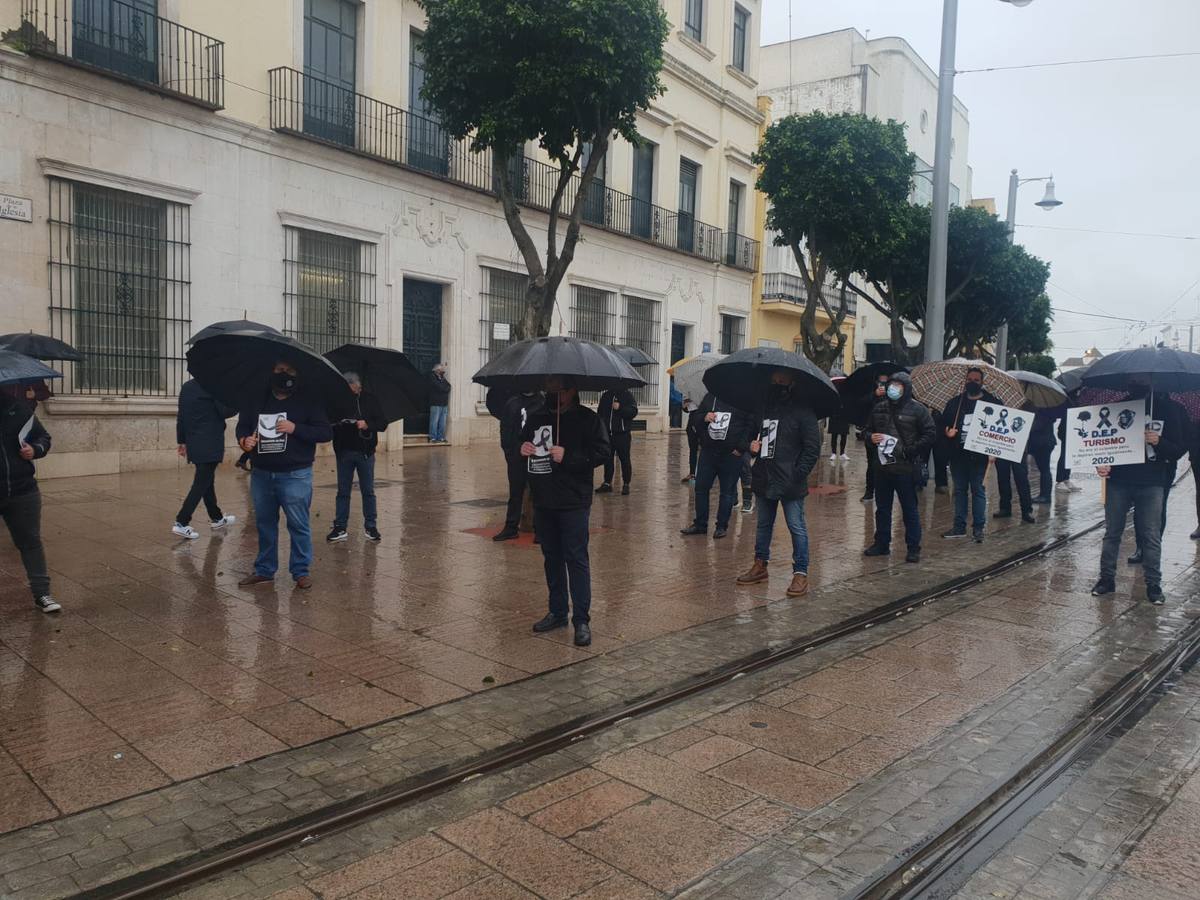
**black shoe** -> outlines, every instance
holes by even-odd
[[[548,613],[545,617],[537,622],[532,626],[532,630],[536,633],[544,633],[557,629],[567,627],[569,620],[565,617],[558,617],[553,614]]]
[[[727,528],[719,526],[714,530],[712,537],[716,539],[724,538],[727,534]]]
[[[859,499],[864,503],[872,503],[874,500],[874,494],[865,494]]]
[[[1026,512],[1021,514],[1021,522],[1028,524],[1036,524],[1037,520],[1031,512]]]
[[[707,535],[707,527],[694,524],[686,528],[680,530],[681,535],[689,536],[696,535]]]
[[[890,548],[888,547],[877,544],[873,544],[863,551],[863,555],[867,557],[871,557],[886,556],[890,555]]]
[[[1165,601],[1165,597],[1160,585],[1156,585],[1152,586],[1148,585],[1146,591],[1148,600],[1152,605],[1159,606],[1164,605]]]
[[[1111,579],[1101,577],[1094,586],[1091,591],[1091,596],[1101,596],[1113,593],[1115,590],[1115,582]]]
[[[346,529],[336,526],[334,526],[327,536],[326,540],[330,543],[347,541],[348,537]]]
[[[1200,528],[1198,528],[1189,535],[1190,539],[1195,540],[1200,540]]]
[[[975,543],[980,544],[984,542],[984,532],[981,530],[974,530],[973,533],[973,539]]]
[[[382,538],[380,533],[376,528],[373,527],[364,529],[364,533],[367,540],[374,543],[380,542]]]
[[[574,645],[578,647],[585,647],[590,646],[592,638],[589,623],[579,623],[574,626]]]
[[[519,532],[516,527],[508,526],[507,525],[499,532],[492,537],[493,541],[500,542],[518,538]]]
[[[1012,518],[1012,511],[1007,511],[1001,510],[993,513],[993,519],[1003,519]]]
[[[630,493],[630,486],[627,484],[623,484],[621,492],[622,496],[628,496]]]
[[[1127,560],[1127,564],[1132,565],[1141,565],[1143,561],[1143,554],[1141,548],[1138,548]]]
[[[1040,496],[1033,499],[1032,503],[1039,505],[1047,505],[1051,504],[1051,499],[1049,496],[1043,497]]]
[[[945,539],[957,539],[964,538],[968,535],[965,529],[953,529],[941,535]]]
[[[594,490],[596,494],[612,493],[613,490],[611,484],[607,483],[602,483],[599,487]]]
[[[34,599],[35,607],[44,613],[50,614],[60,612],[61,608],[60,604],[55,601],[48,595],[44,595]]]
[[[913,549],[909,548],[906,553],[905,560],[906,563],[919,563],[921,559],[921,554],[919,549]]]

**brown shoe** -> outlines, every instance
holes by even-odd
[[[296,579],[295,584],[297,589],[305,590],[310,589],[313,585],[313,579],[308,575],[303,575]]]
[[[795,573],[789,586],[786,592],[787,596],[792,597],[798,597],[806,595],[809,589],[808,579],[807,574]]]
[[[767,562],[756,558],[751,568],[743,574],[737,577],[736,584],[748,585],[758,583],[767,580],[768,576]]]
[[[273,578],[260,575],[256,573],[252,573],[242,579],[238,582],[239,586],[255,586],[261,584],[273,582]]]

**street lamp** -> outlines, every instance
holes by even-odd
[[[925,322],[925,361],[938,361],[943,355],[945,320],[949,200],[949,174],[954,104],[954,83],[958,0],[944,0],[939,71],[930,250],[930,261]],[[1017,7],[1027,6],[1033,0],[999,0]]]

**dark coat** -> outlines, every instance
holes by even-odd
[[[743,455],[749,451],[749,446],[757,430],[757,423],[751,414],[718,400],[715,396],[709,393],[704,398],[696,412],[699,413],[699,433],[702,450],[724,456],[737,451]],[[715,423],[708,423],[703,420],[711,412],[729,414],[728,426],[723,439],[716,439],[710,426]]]
[[[965,392],[952,400],[947,405],[939,418],[938,425],[944,437],[947,428],[956,428],[958,433],[954,439],[947,438],[951,458],[957,458],[961,455],[967,454],[985,459],[990,458],[985,455],[966,450],[964,446],[963,425],[967,418],[974,413],[977,404],[983,402],[1000,405],[1005,405],[984,389],[981,397],[975,399],[969,398]]]
[[[179,394],[176,427],[177,444],[186,445],[187,459],[189,463],[219,463],[224,459],[226,422],[236,411],[221,404],[194,379],[189,379],[182,387]]]
[[[637,417],[639,410],[635,399],[629,390],[623,389],[615,391],[605,391],[600,398],[597,412],[611,436],[630,433],[631,428],[631,422]],[[614,400],[618,403],[620,408],[615,411],[611,408]]]
[[[1055,435],[1055,421],[1057,413],[1051,411],[1037,410],[1035,414],[1034,422],[1031,428],[1026,451],[1031,454],[1035,454],[1052,451],[1056,444]]]
[[[435,373],[430,373],[429,380],[429,404],[431,407],[436,406],[444,406],[448,405],[451,386],[446,378]]]
[[[313,466],[317,444],[332,441],[332,429],[323,408],[303,395],[296,395],[280,399],[271,394],[253,410],[244,410],[240,413],[235,432],[238,439],[260,432],[260,439],[251,455],[253,468],[277,472],[295,471]],[[262,415],[273,420],[277,416],[284,416],[296,425],[295,432],[268,440],[262,438],[259,428]]]
[[[594,411],[577,403],[559,414],[547,406],[529,415],[522,431],[522,440],[537,443],[534,437],[548,426],[552,445],[563,447],[565,451],[562,464],[553,463],[548,457],[526,458],[529,485],[534,507],[556,510],[570,510],[590,507],[593,497],[594,469],[612,458],[612,453],[608,433],[599,416]]]
[[[500,410],[500,432],[501,446],[506,455],[517,454],[523,441],[522,434],[530,415],[544,411],[545,401],[542,394],[536,392],[531,394],[517,393],[508,396]]]
[[[759,438],[763,443],[753,465],[752,474],[752,490],[760,497],[771,500],[804,498],[808,492],[807,480],[819,457],[822,441],[818,420],[811,409],[796,404],[785,398],[768,401]]]
[[[892,435],[899,439],[894,456],[896,462],[886,465],[880,464],[880,470],[894,474],[911,473],[918,462],[923,460],[935,443],[938,431],[932,415],[926,407],[911,397],[911,387],[906,387],[905,396],[899,401],[894,403],[886,398],[875,405],[868,420],[868,433]],[[878,463],[878,454],[873,452],[874,461]]]
[[[357,451],[369,456],[375,453],[378,441],[378,434],[387,429],[388,423],[382,412],[378,399],[368,391],[364,390],[355,397],[357,416],[356,421],[340,422],[333,426],[333,447],[335,454],[340,455],[347,452]],[[365,421],[368,427],[366,431],[360,430],[355,423],[360,419]]]
[[[34,461],[21,458],[19,436],[22,428],[33,414],[33,405],[23,400],[7,400],[0,407],[0,500],[30,493],[37,490]],[[24,441],[34,449],[34,459],[43,458],[50,450],[51,438],[38,419],[34,417],[32,426]]]

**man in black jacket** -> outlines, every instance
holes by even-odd
[[[808,592],[809,545],[804,510],[804,502],[808,492],[807,480],[819,457],[822,441],[817,418],[811,409],[800,404],[793,394],[794,376],[788,369],[773,371],[764,414],[757,438],[750,443],[750,451],[756,457],[752,472],[753,489],[758,499],[758,516],[754,563],[749,570],[735,580],[738,584],[749,585],[767,580],[770,549],[778,507],[782,505],[793,548],[793,576],[787,590],[788,597],[800,597]]]
[[[36,608],[45,613],[58,613],[62,607],[51,596],[48,568],[40,532],[41,518],[41,497],[33,461],[47,455],[51,445],[51,438],[33,412],[33,404],[7,395],[0,397],[0,458],[5,476],[0,481],[0,514],[21,557]]]
[[[429,398],[430,410],[429,443],[446,443],[446,426],[448,418],[448,405],[451,386],[445,376],[446,367],[444,363],[438,363],[433,369],[429,379]]]
[[[593,470],[612,457],[607,431],[599,415],[579,404],[576,388],[566,385],[561,377],[551,376],[545,381],[546,407],[529,415],[522,433],[521,455],[526,461],[533,503],[536,533],[541,542],[548,593],[549,614],[533,625],[533,632],[542,633],[567,626],[569,608],[573,607],[574,645],[582,647],[591,644],[590,617],[591,589],[588,547],[590,511],[593,495]]]
[[[235,412],[220,403],[195,380],[190,378],[180,389],[176,426],[178,454],[195,466],[192,485],[176,517],[172,532],[186,539],[197,539],[200,535],[189,523],[198,504],[203,499],[212,529],[224,528],[235,521],[235,516],[223,514],[218,504],[215,489],[215,473],[224,456],[226,421]]]
[[[965,537],[969,494],[972,518],[972,531],[975,542],[983,543],[987,514],[987,499],[984,481],[987,472],[989,457],[966,449],[963,428],[968,417],[973,415],[978,402],[1000,403],[983,388],[984,372],[979,368],[972,367],[967,370],[965,390],[960,396],[950,401],[942,412],[941,419],[943,433],[950,443],[950,469],[954,484],[954,525],[943,537],[952,539]]]
[[[750,443],[756,429],[754,421],[750,414],[723,403],[710,393],[705,396],[700,406],[704,424],[700,433],[701,447],[698,461],[695,488],[695,518],[691,525],[681,530],[682,535],[707,535],[710,501],[709,495],[714,481],[719,479],[720,487],[714,539],[726,537],[730,517],[737,498],[737,489]]]
[[[614,457],[620,460],[622,475],[622,495],[629,495],[632,474],[631,457],[631,424],[639,412],[635,399],[629,389],[603,391],[598,404],[598,415],[608,431],[613,455],[604,464],[603,481],[595,493],[611,493],[613,477],[615,472]]]
[[[374,488],[375,455],[379,433],[387,429],[388,423],[375,396],[364,389],[360,376],[356,372],[348,371],[342,374],[355,397],[357,415],[354,419],[342,421],[333,427],[333,448],[335,454],[338,484],[335,505],[335,520],[326,540],[332,543],[346,541],[351,497],[354,480],[357,474],[363,509],[364,533],[368,541],[378,542],[382,539],[377,527],[377,503]]]
[[[904,521],[907,550],[906,563],[920,562],[922,531],[916,487],[917,468],[936,440],[937,430],[931,414],[925,406],[913,399],[911,379],[907,373],[900,372],[891,376],[884,399],[872,409],[867,425],[871,445],[876,453],[875,495],[876,513],[876,526],[873,544],[864,551],[865,556],[889,556],[892,533],[893,498],[898,496]]]
[[[278,567],[278,518],[281,508],[285,516],[290,540],[289,571],[299,589],[311,588],[312,539],[309,518],[312,495],[312,470],[317,444],[332,440],[332,431],[325,413],[318,403],[304,395],[296,369],[282,360],[274,364],[269,391],[256,410],[242,411],[235,430],[241,449],[252,453],[251,491],[255,512],[259,549],[253,573],[238,582],[242,587],[272,582]]]
[[[514,539],[519,536],[519,528],[528,476],[526,460],[521,456],[522,433],[530,413],[540,411],[544,403],[541,393],[535,392],[511,393],[501,388],[494,387],[488,390],[486,401],[489,410],[500,422],[500,444],[505,457],[509,490],[505,527],[492,538],[498,542]]]
[[[1134,397],[1146,397],[1149,426],[1145,432],[1146,461],[1139,464],[1097,467],[1097,474],[1108,479],[1105,504],[1105,529],[1100,564],[1100,577],[1092,591],[1094,597],[1114,592],[1117,559],[1129,512],[1133,510],[1136,531],[1140,541],[1147,598],[1155,606],[1166,602],[1161,585],[1161,538],[1166,497],[1179,459],[1187,452],[1188,426],[1186,412],[1166,394],[1150,394],[1150,379],[1145,376],[1135,376],[1131,386]]]
[[[859,430],[859,437],[863,441],[867,460],[867,465],[864,494],[861,498],[862,503],[872,503],[875,498],[875,471],[878,461],[876,450],[870,439],[870,430],[865,426]],[[884,399],[886,388],[888,384],[888,375],[879,374],[871,393],[860,401],[860,414],[868,418],[875,405]],[[865,406],[865,414],[861,411]]]

